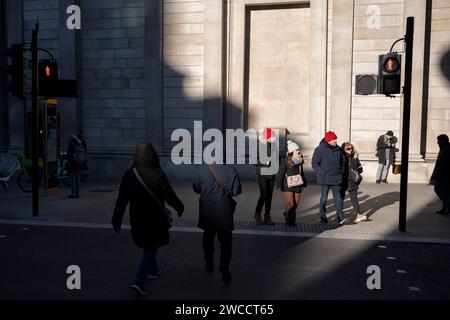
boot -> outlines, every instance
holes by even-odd
[[[264,221],[263,223],[267,225],[275,225],[275,221],[274,223],[271,219],[271,215],[269,214],[265,214],[264,217]]]
[[[263,224],[262,217],[261,218],[261,213],[259,212],[255,212],[255,216],[254,216],[256,224],[259,225]]]

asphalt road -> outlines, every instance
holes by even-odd
[[[204,274],[201,245],[201,232],[171,232],[171,244],[161,249],[159,253],[159,263],[162,273],[160,279],[148,281],[149,295],[143,299],[193,300],[202,299],[224,300],[233,299],[253,300],[270,299],[376,299],[450,299],[450,276],[448,272],[450,245],[358,240],[347,240],[234,234],[232,267],[233,282],[229,287],[222,285],[217,271],[212,274]],[[123,230],[119,236],[108,229],[13,225],[0,225],[0,300],[45,299],[138,299],[130,288],[140,255],[140,250],[132,244],[130,230]],[[69,265],[78,265],[81,271],[81,290],[69,290],[65,284],[69,275],[66,271]],[[369,290],[365,284],[370,275],[365,272],[370,265],[379,266],[381,271],[381,289]],[[217,263],[219,251],[217,247],[216,254]]]

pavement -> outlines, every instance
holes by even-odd
[[[259,194],[257,183],[253,181],[242,181],[242,194],[236,198],[237,206],[235,216],[236,232],[247,234],[265,234],[294,236],[370,240],[409,241],[440,243],[450,243],[450,218],[434,213],[440,209],[440,203],[433,191],[433,186],[420,184],[409,184],[408,190],[407,232],[398,232],[399,184],[377,184],[365,182],[360,186],[359,197],[362,210],[368,216],[369,220],[356,224],[351,222],[343,226],[337,224],[331,193],[327,210],[330,223],[325,225],[319,223],[319,186],[312,184],[302,193],[297,215],[298,226],[294,228],[284,225],[282,193],[276,190],[273,197],[272,218],[277,224],[273,226],[256,226],[253,220],[254,210]],[[19,191],[12,182],[8,193],[0,193],[0,223],[27,223],[43,225],[76,226],[86,226],[109,225],[117,194],[119,181],[88,181],[82,184],[81,199],[66,199],[69,190],[66,186],[57,190],[56,195],[40,199],[39,217],[32,217],[31,195]],[[190,181],[182,180],[171,182],[175,191],[185,205],[185,212],[182,218],[174,218],[174,230],[196,230],[198,210],[198,196],[192,190]],[[355,216],[347,194],[344,204],[344,211],[351,220]],[[127,215],[124,223],[128,224]]]

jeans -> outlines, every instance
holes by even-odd
[[[79,195],[80,189],[80,172],[78,171],[79,172],[74,172],[70,174],[71,178],[71,194],[74,195]]]
[[[446,181],[435,180],[435,184],[434,189],[436,194],[443,203],[444,208],[450,208],[450,183]]]
[[[231,261],[232,251],[232,231],[226,232],[221,232],[205,231],[203,235],[203,240],[204,258],[207,263],[213,263],[214,259],[213,254],[214,256],[214,242],[216,234],[221,245],[220,267],[218,268],[222,271],[229,271],[229,266]]]
[[[259,174],[258,175],[258,181],[260,193],[260,196],[258,200],[255,212],[257,213],[261,213],[263,208],[264,205],[265,207],[265,214],[270,214],[271,210],[272,197],[274,189],[274,180],[273,176],[263,176]]]
[[[153,275],[157,275],[159,273],[159,269],[157,265],[156,257],[157,253],[157,249],[143,249],[143,252],[138,269],[134,279],[134,284],[141,286],[144,286],[147,278],[149,274]]]
[[[386,180],[387,178],[390,166],[390,164],[389,160],[386,160],[384,165],[380,163],[378,168],[376,176],[376,180]]]
[[[341,195],[341,186],[339,185],[336,186],[332,185],[321,185],[320,187],[321,191],[320,204],[320,214],[321,218],[326,218],[326,207],[328,196],[329,191],[331,188],[336,209],[336,213],[339,220],[343,220],[344,218],[343,207],[343,203]]]

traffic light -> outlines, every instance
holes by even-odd
[[[401,93],[401,55],[394,53],[390,52],[390,53],[379,55],[379,63],[378,86],[378,93],[388,95]]]
[[[11,61],[11,62],[8,68],[8,72],[11,78],[10,85],[9,89],[10,89],[12,95],[21,99],[24,99],[25,95],[25,90],[26,82],[25,84],[26,76],[26,68],[25,70],[26,62],[26,58],[24,52],[23,44],[13,44],[9,50],[7,50],[7,54]]]
[[[58,80],[58,65],[56,61],[50,60],[40,60],[38,64],[38,72],[40,85],[41,85],[46,81]]]

